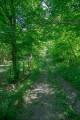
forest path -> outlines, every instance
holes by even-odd
[[[30,91],[31,95],[30,96],[29,103],[32,103],[31,108],[33,112],[33,116],[29,119],[32,120],[53,120],[55,118],[55,114],[53,110],[53,103],[55,99],[55,90],[49,85],[47,79],[48,81],[48,75],[47,71],[43,71],[41,74],[39,79],[38,80],[39,84],[38,82],[37,87],[35,83],[34,89]]]
[[[41,71],[39,75],[37,80],[32,87],[32,89],[28,90],[29,96],[28,98],[25,92],[23,99],[24,97],[24,102],[25,102],[24,106],[26,107],[22,108],[21,109],[21,114],[19,115],[19,119],[21,120],[78,120],[76,119],[71,118],[69,119],[70,115],[69,117],[67,110],[71,110],[73,109],[69,107],[71,107],[69,103],[68,98],[66,99],[67,98],[63,95],[62,90],[59,86],[56,80],[52,75],[54,74],[52,73],[51,75],[49,71],[50,68],[52,72],[52,69],[49,67],[51,66],[48,61],[50,60],[47,60],[47,62],[45,66]]]

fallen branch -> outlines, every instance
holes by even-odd
[[[23,82],[24,80],[29,78],[31,76],[32,72],[28,74],[27,73],[27,77],[26,75],[25,77],[21,79],[19,83]]]

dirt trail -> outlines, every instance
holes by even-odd
[[[19,115],[19,119],[22,120],[68,120],[66,119],[71,120],[75,120],[70,118],[70,119],[65,117],[64,114],[65,113],[61,110],[64,105],[62,107],[62,103],[60,107],[58,103],[58,101],[62,100],[61,98],[57,97],[58,94],[58,97],[60,93],[59,92],[56,88],[54,82],[54,87],[51,85],[49,80],[48,79],[50,76],[50,74],[48,74],[48,70],[47,69],[48,63],[44,69],[43,69],[39,75],[39,77],[32,87],[32,89],[28,90],[29,95],[30,94],[28,98],[26,94],[26,92],[23,97],[24,99],[25,105],[24,103],[25,109],[24,111],[24,108],[21,108],[21,114]],[[57,79],[60,85],[66,94],[67,95],[67,99],[70,99],[71,101],[71,105],[74,104],[75,101],[77,97],[77,94],[74,92],[73,91],[72,87],[66,82],[57,74]],[[77,105],[77,108],[72,106],[79,114],[79,110]],[[55,81],[54,77],[53,80],[54,81]],[[57,104],[58,106],[56,106],[56,102]],[[57,108],[57,110],[54,109]],[[77,118],[76,120],[78,120]]]
[[[40,75],[40,79],[39,77],[37,85],[35,82],[34,89],[30,90],[30,97],[28,98],[25,97],[25,100],[28,104],[27,105],[30,109],[31,110],[33,111],[33,114],[31,118],[27,119],[28,120],[57,120],[56,117],[57,119],[57,115],[53,109],[53,105],[56,95],[55,97],[55,92],[54,88],[53,88],[49,85],[47,79],[48,81],[48,75],[47,71],[43,71]]]
[[[50,85],[48,79],[48,74],[47,67],[45,67],[41,72],[39,75],[39,77],[32,87],[33,88],[29,90],[28,93],[30,93],[29,97],[26,96],[26,92],[25,94],[23,98],[24,98],[25,103],[25,107],[26,109],[27,107],[27,112],[25,109],[24,111],[26,112],[23,112],[23,110],[25,108],[20,108],[23,109],[21,110],[21,114],[19,114],[19,119],[22,120],[65,120],[64,117],[60,111],[56,111],[54,108],[55,103],[57,98],[56,97],[56,92],[57,92],[55,88]]]

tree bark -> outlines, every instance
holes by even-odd
[[[14,2],[15,1],[11,0],[11,4],[12,12],[11,10],[12,16],[10,21],[11,23],[11,27],[12,31],[11,35],[12,47],[12,58],[13,68],[14,76],[14,80],[17,80],[19,78],[18,74],[18,70],[17,66],[18,68],[17,63],[17,48],[16,37],[17,39],[16,34],[16,16],[15,11]]]
[[[31,65],[32,57],[32,53],[30,52],[29,54],[28,65],[29,70],[31,70]]]
[[[25,69],[25,65],[23,60],[23,76],[24,78]]]

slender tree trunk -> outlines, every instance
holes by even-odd
[[[31,70],[31,66],[32,58],[32,53],[30,51],[28,62],[28,66],[29,70]]]
[[[11,67],[10,65],[10,70],[9,81],[10,83],[11,78],[11,74],[12,70],[11,72]]]
[[[24,78],[25,69],[25,65],[23,60],[23,76]]]

